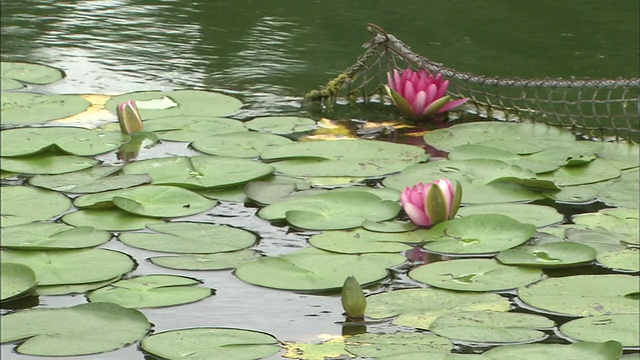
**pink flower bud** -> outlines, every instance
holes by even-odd
[[[401,203],[407,215],[412,222],[420,226],[430,227],[436,224],[453,218],[456,214],[459,208],[462,195],[462,190],[460,184],[456,182],[455,188],[449,179],[440,179],[431,183],[425,184],[419,183],[410,188],[407,186],[401,194]]]

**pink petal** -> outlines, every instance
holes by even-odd
[[[427,106],[439,98],[436,97],[437,91],[437,87],[435,84],[431,84],[427,87],[426,92],[426,96],[427,94],[426,101]]]
[[[415,116],[419,116],[423,112],[427,105],[427,95],[425,91],[419,91],[416,96],[414,101],[411,105]]]
[[[403,206],[405,211],[405,212],[411,221],[417,225],[422,226],[430,226],[431,222],[424,211],[410,203]]]
[[[460,99],[447,102],[444,106],[437,111],[437,113],[440,113],[448,111],[453,109],[463,104],[469,100],[469,98],[462,98],[464,99]]]
[[[448,88],[449,80],[447,80],[442,83],[438,85],[438,93],[436,98],[440,98],[446,95],[447,90]]]
[[[409,104],[411,104],[414,102],[416,94],[412,83],[410,82],[405,82],[404,85],[404,90],[402,96],[406,99]]]

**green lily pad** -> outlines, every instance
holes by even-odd
[[[497,256],[497,260],[504,264],[511,265],[530,266],[543,268],[562,267],[572,266],[586,264],[593,262],[596,257],[596,252],[592,247],[582,244],[562,241],[564,242],[555,242],[532,246],[522,246],[501,251]]]
[[[248,130],[241,121],[226,118],[197,116],[172,116],[150,120],[145,120],[144,125],[146,131],[153,131],[161,140],[190,142],[202,140],[213,135],[224,135],[239,132],[248,132]]]
[[[640,173],[636,170],[632,169],[623,171],[620,177],[604,183],[598,194],[599,200],[611,206],[631,208],[640,209],[640,191],[637,184],[640,182]]]
[[[120,103],[131,100],[135,101],[143,119],[147,120],[164,117],[191,116],[204,116],[211,117],[228,115],[238,110],[242,107],[242,103],[238,99],[222,94],[211,92],[191,90],[179,90],[175,91],[151,91],[131,93],[121,95],[113,97],[105,104],[105,108],[115,113],[116,106]]]
[[[145,316],[137,310],[124,308],[116,304],[106,302],[83,304],[67,308],[38,308],[12,313],[2,317],[0,336],[2,343],[20,340],[25,340],[15,350],[21,354],[40,356],[74,356],[101,353],[118,349],[142,339],[150,329],[151,325]]]
[[[392,220],[390,221],[385,221],[379,222],[367,221],[363,222],[362,227],[368,230],[376,232],[387,233],[393,233],[406,232],[414,230],[418,228],[418,226],[411,222],[407,221],[396,221]]]
[[[568,241],[574,242],[589,246],[596,250],[597,254],[613,251],[623,250],[625,247],[624,243],[630,238],[627,236],[607,230],[603,228],[597,228],[593,230],[589,229],[573,228],[566,228],[565,235]]]
[[[7,250],[2,252],[3,261],[18,263],[29,266],[35,273],[39,285],[81,284],[108,280],[131,271],[135,265],[134,261],[127,255],[119,252],[105,249],[84,249],[78,250],[35,251],[31,250]]]
[[[455,125],[444,129],[438,129],[423,135],[424,142],[440,150],[450,151],[457,146],[468,144],[482,144],[521,154],[535,152],[543,149],[549,144],[575,141],[575,137],[569,130],[540,123],[526,122],[517,123],[495,122],[472,122]]]
[[[612,165],[610,165],[604,160],[600,159],[597,159],[585,164],[573,166],[563,166],[552,173],[538,174],[539,179],[552,181],[559,186],[569,186],[593,183],[595,183],[619,177],[621,174],[620,170]]]
[[[26,157],[2,158],[0,165],[2,170],[16,173],[29,174],[59,174],[72,172],[87,169],[98,164],[100,162],[94,159],[70,155],[48,155],[43,154]]]
[[[457,254],[480,254],[493,253],[514,247],[522,244],[529,240],[535,233],[535,225],[521,223],[505,215],[493,214],[486,215],[471,215],[447,221],[436,225],[425,232],[424,242],[428,242],[423,246],[427,250],[438,253]]]
[[[240,132],[221,135],[216,135],[210,136],[194,141],[191,145],[194,149],[207,154],[221,156],[225,156],[243,158],[257,158],[261,152],[271,147],[288,144],[293,142],[289,139],[281,136],[270,134],[255,132]]]
[[[63,78],[64,74],[61,70],[53,67],[34,63],[16,62],[2,62],[1,65],[0,75],[4,78],[14,79],[23,82],[32,84],[43,85],[55,82]]]
[[[408,238],[405,233],[396,234],[394,233],[380,233],[369,231],[362,229],[357,229],[354,231],[326,231],[320,234],[314,235],[308,240],[311,245],[320,249],[333,252],[349,254],[368,253],[389,253],[406,251],[413,247],[400,243]]]
[[[91,227],[74,227],[59,223],[32,223],[1,228],[0,232],[2,240],[2,247],[13,249],[34,250],[73,249],[94,247],[109,241],[112,235],[105,231],[97,230]]]
[[[16,90],[24,87],[26,86],[22,83],[14,79],[7,77],[2,76],[1,78],[0,76],[0,87],[2,91],[12,90]]]
[[[222,253],[206,254],[188,254],[176,256],[158,256],[147,258],[150,262],[156,265],[167,268],[180,270],[203,271],[223,270],[235,268],[241,264],[259,258],[259,254],[252,250],[244,249],[242,250]]]
[[[493,360],[509,360],[525,358],[528,360],[543,360],[552,358],[561,359],[578,359],[601,360],[618,360],[622,354],[622,347],[620,343],[615,341],[608,341],[602,343],[588,342],[576,343],[567,345],[555,344],[525,344],[495,347],[483,353],[483,355]]]
[[[398,316],[392,321],[395,325],[412,327],[422,329],[428,329],[436,318],[445,314],[458,313],[465,311],[494,311],[507,312],[510,308],[509,300],[495,293],[473,293],[457,292],[432,288],[416,289],[398,290],[374,295],[367,297],[367,307],[365,315],[371,318],[378,319]]]
[[[213,295],[213,289],[193,285],[200,284],[198,280],[186,277],[171,275],[147,275],[118,281],[107,286],[91,292],[87,295],[88,299],[92,302],[108,302],[117,304],[126,308],[142,308],[171,306],[190,303],[198,301]]]
[[[599,158],[606,160],[608,164],[612,165],[622,170],[636,168],[640,166],[640,147],[637,143],[627,142],[602,142],[603,149],[597,154]]]
[[[615,251],[603,252],[598,254],[596,259],[602,266],[619,271],[640,272],[640,251],[636,248],[629,248]]]
[[[126,140],[126,137],[119,133],[109,132],[102,132],[83,128],[71,127],[37,127],[35,128],[20,128],[5,130],[0,133],[0,152],[3,157],[9,157],[31,155],[43,152],[53,149],[60,150],[66,153],[82,156],[90,156],[104,153],[115,150]]]
[[[287,175],[309,177],[320,176],[325,177],[329,176],[334,177],[346,176],[355,177],[376,177],[400,171],[409,166],[426,160],[430,157],[423,149],[408,145],[385,142],[364,140],[350,140],[348,141],[320,141],[300,142],[268,148],[261,153],[260,157],[265,160],[281,160],[271,163],[278,171]]]
[[[539,269],[504,265],[492,259],[455,259],[457,260],[440,261],[417,267],[409,272],[409,276],[413,279],[438,288],[461,291],[497,291],[511,289],[527,285],[539,280],[543,277],[543,272]]]
[[[77,227],[86,226],[90,226],[99,230],[118,231],[139,230],[150,224],[163,223],[161,219],[135,215],[126,211],[115,208],[113,209],[93,209],[79,210],[68,214],[62,217],[62,221],[66,223]]]
[[[181,222],[171,222],[159,224],[151,224],[146,227],[158,233],[124,233],[119,236],[120,241],[129,246],[153,251],[192,254],[207,254],[239,250],[254,245],[256,241],[256,236],[248,231],[231,227],[226,225],[222,225],[203,223]]]
[[[272,166],[255,161],[228,157],[220,157],[204,155],[189,157],[171,157],[138,161],[124,165],[123,174],[148,174],[153,179],[152,183],[156,185],[173,185],[196,189],[229,187],[243,184],[270,174],[275,170]]]
[[[317,125],[315,121],[309,118],[300,117],[278,116],[273,116],[269,117],[258,117],[244,123],[246,127],[252,130],[280,135],[304,132],[314,130]]]
[[[544,192],[544,196],[559,202],[565,203],[586,204],[596,201],[598,194],[604,186],[605,182],[601,182],[597,183],[571,186],[561,186],[559,191],[552,191]]]
[[[380,358],[380,360],[412,360],[417,359],[421,357],[428,356],[428,360],[490,360],[490,358],[479,354],[469,354],[447,353],[419,352],[406,352],[408,353],[403,353]]]
[[[24,224],[37,221],[50,219],[63,213],[71,207],[71,200],[63,195],[50,191],[23,186],[2,186],[0,189],[0,198],[2,215],[0,225],[4,227],[15,225]]]
[[[560,332],[576,340],[588,342],[603,342],[609,340],[614,340],[620,342],[623,347],[640,347],[640,317],[636,314],[619,314],[617,315],[607,315],[593,316],[576,319],[568,322],[559,327]]]
[[[250,330],[227,328],[212,328],[192,328],[168,331],[151,335],[143,339],[140,344],[142,350],[164,359],[173,360],[184,359],[186,354],[192,360],[222,359],[247,360],[266,358],[280,352],[278,340],[269,334]]]
[[[617,314],[639,314],[638,301],[638,295],[640,287],[636,277],[629,275],[613,274],[611,275],[579,275],[556,278],[549,278],[535,284],[518,289],[518,295],[520,299],[529,305],[547,311],[574,316],[591,316]]]
[[[262,218],[268,220],[276,220],[285,219],[294,226],[305,229],[324,230],[332,230],[353,228],[361,226],[364,221],[382,221],[394,218],[400,210],[400,205],[396,202],[381,199],[377,196],[367,192],[359,191],[342,191],[338,192],[332,192],[296,198],[270,205],[260,210],[257,214]]]
[[[262,181],[253,181],[244,185],[243,189],[248,198],[260,204],[267,205],[279,202],[296,191],[296,185],[293,183],[277,183]]]
[[[462,217],[477,214],[500,214],[508,216],[522,223],[534,224],[537,227],[547,226],[564,221],[564,216],[552,207],[540,205],[526,204],[486,204],[484,205],[479,205],[467,206],[460,208],[457,214]]]
[[[114,278],[102,281],[78,284],[68,284],[54,285],[38,286],[36,290],[36,294],[40,296],[49,296],[85,294],[90,291],[103,287],[119,280],[120,280],[121,276],[118,276]]]
[[[0,109],[1,117],[0,121],[2,124],[21,125],[46,123],[46,122],[74,115],[82,112],[89,108],[90,102],[77,95],[52,95],[24,92],[17,92],[13,93],[7,92],[2,95],[1,105]]]
[[[350,353],[362,358],[378,358],[391,355],[409,352],[418,351],[433,353],[434,352],[446,353],[450,352],[453,347],[451,341],[446,338],[433,334],[417,333],[405,333],[400,332],[392,334],[383,334],[367,333],[359,334],[346,338],[344,348]]]
[[[313,248],[307,248],[285,255],[270,257],[265,257],[242,264],[236,268],[235,275],[242,280],[249,283],[265,287],[297,291],[320,291],[340,289],[348,276],[355,276],[361,284],[369,284],[381,280],[387,276],[386,268],[403,263],[406,260],[404,256],[397,254],[375,254],[349,255],[332,253]]]
[[[37,284],[36,276],[29,266],[21,264],[4,261],[0,263],[0,300],[4,302],[24,296],[33,291]]]
[[[471,311],[473,312],[449,313],[439,317],[430,325],[429,330],[441,336],[458,341],[480,343],[518,343],[539,341],[548,338],[546,334],[540,330],[551,330],[555,325],[554,321],[542,316],[524,313],[501,312]]]
[[[623,241],[633,244],[638,244],[638,240],[640,232],[638,209],[629,209],[620,208],[616,209],[605,209],[601,210],[597,213],[580,214],[573,217],[572,219],[575,224],[585,225],[590,229],[594,229],[603,228],[616,233],[624,235],[628,238]]]
[[[286,353],[282,355],[282,358],[301,360],[324,360],[328,358],[347,359],[351,359],[352,357],[344,348],[344,338],[333,338],[318,344],[303,343],[301,342],[283,342],[282,346],[286,349]]]
[[[201,195],[210,199],[223,201],[244,203],[249,201],[249,199],[244,192],[242,188],[236,187],[237,188],[217,189],[207,189],[195,190],[195,192]]]
[[[147,174],[129,175],[112,175],[121,169],[120,167],[108,166],[97,166],[89,169],[69,173],[54,175],[37,175],[28,180],[31,185],[67,193],[85,194],[102,192],[106,191],[131,187],[151,182],[151,178]]]

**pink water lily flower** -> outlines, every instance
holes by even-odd
[[[130,134],[143,131],[143,125],[140,113],[136,105],[135,101],[130,100],[125,102],[118,104],[116,111],[121,132],[126,134]]]
[[[401,74],[395,68],[392,73],[387,73],[388,81],[389,84],[385,87],[387,93],[399,109],[404,115],[416,118],[423,118],[431,116],[451,110],[465,103],[469,98],[465,98],[456,100],[451,100],[450,96],[446,95],[449,83],[449,79],[444,81],[441,74],[434,76],[421,69],[417,72],[407,67]]]
[[[460,205],[462,194],[462,188],[457,181],[455,187],[449,179],[440,179],[428,184],[419,183],[411,187],[406,187],[401,194],[401,203],[407,215],[412,222],[420,226],[430,227],[439,223],[453,218],[456,214]]]

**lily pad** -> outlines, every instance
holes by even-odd
[[[154,251],[191,254],[207,254],[239,250],[254,245],[256,241],[256,235],[248,231],[224,225],[186,222],[172,222],[159,224],[151,224],[146,227],[158,233],[124,233],[119,236],[120,241],[129,246]]]
[[[310,118],[282,116],[273,116],[269,117],[258,117],[244,123],[246,127],[252,130],[282,135],[310,131],[316,128],[316,122]]]
[[[281,160],[271,163],[278,171],[287,175],[308,177],[321,176],[325,177],[329,176],[336,177],[342,176],[359,177],[376,177],[400,171],[409,166],[426,160],[430,157],[423,149],[408,145],[377,141],[361,140],[346,140],[344,141],[322,141],[300,142],[269,148],[261,153],[260,157],[265,160]]]
[[[326,231],[320,234],[312,236],[308,241],[313,246],[320,249],[333,252],[349,254],[368,253],[390,253],[406,251],[411,249],[412,247],[408,245],[400,243],[403,239],[407,239],[403,232],[398,236],[393,236],[397,234],[379,233],[363,230],[357,231]]]
[[[29,266],[35,273],[39,285],[77,284],[102,281],[108,280],[131,271],[135,265],[134,261],[128,256],[120,252],[104,249],[83,249],[81,250],[68,250],[46,251],[7,250],[2,252],[3,261],[18,263]]]
[[[54,285],[38,286],[36,290],[36,294],[40,296],[47,296],[70,295],[80,294],[84,295],[88,292],[103,287],[119,280],[120,280],[121,276],[118,276],[114,278],[102,281],[78,284],[68,284]]]
[[[71,206],[71,200],[63,195],[50,191],[23,186],[2,186],[0,189],[0,197],[2,213],[1,218],[1,226],[4,227],[15,225],[24,224],[41,220],[47,220],[66,212]]]
[[[518,289],[518,297],[527,304],[540,309],[557,313],[573,316],[590,316],[620,314],[639,314],[638,301],[638,295],[640,287],[636,277],[629,275],[614,274],[610,275],[579,275],[556,278],[549,278],[535,284]]]
[[[16,90],[24,87],[26,86],[22,83],[14,79],[7,77],[2,76],[1,78],[0,76],[0,89],[3,91],[12,90]]]
[[[225,118],[197,116],[173,116],[169,117],[159,118],[152,120],[145,120],[144,125],[146,131],[153,131],[161,140],[190,142],[204,139],[213,135],[220,135],[239,132],[248,132],[248,130],[241,121]]]
[[[596,213],[579,214],[571,218],[575,224],[585,225],[590,229],[596,229],[600,227],[619,234],[625,235],[628,239],[625,241],[631,244],[638,244],[638,240],[640,232],[640,224],[639,226],[640,217],[638,214],[638,209],[629,209],[620,208],[616,209],[603,209]]]
[[[596,256],[596,251],[591,247],[580,243],[562,241],[532,246],[522,246],[501,251],[496,257],[501,263],[509,265],[531,266],[543,268],[562,267],[572,266],[586,264],[593,262]]]
[[[367,307],[365,315],[375,319],[387,318],[397,316],[393,321],[395,325],[412,327],[427,330],[436,318],[445,314],[458,313],[465,311],[492,311],[507,312],[510,308],[509,300],[495,293],[466,293],[430,288],[426,289],[413,289],[399,290],[373,295],[367,297]]]
[[[114,208],[115,209],[94,209],[80,210],[67,214],[61,218],[66,223],[77,227],[86,226],[90,226],[99,230],[116,231],[138,230],[145,228],[147,224],[163,223],[163,220],[156,218],[135,215],[126,211]]]
[[[608,164],[612,165],[622,170],[636,168],[640,166],[640,147],[637,143],[627,142],[602,142],[603,149],[597,154],[599,158],[606,160]]]
[[[0,264],[0,300],[4,302],[24,296],[31,292],[35,289],[37,282],[35,273],[27,266],[22,264],[3,261]]]
[[[480,254],[493,253],[514,247],[522,244],[529,240],[535,233],[536,229],[534,225],[521,223],[505,215],[493,214],[486,215],[471,215],[447,221],[436,225],[425,232],[425,249],[434,252],[452,254]]]
[[[461,291],[497,291],[511,289],[530,284],[541,279],[543,275],[542,271],[538,269],[504,265],[492,259],[457,259],[453,260],[435,262],[415,268],[409,272],[409,276],[413,279],[438,288]]]
[[[164,117],[189,116],[208,116],[208,117],[228,115],[238,110],[242,107],[242,103],[237,99],[223,94],[211,92],[191,90],[178,90],[176,91],[153,91],[130,93],[113,97],[105,104],[105,108],[115,113],[116,106],[120,103],[131,100],[135,101],[143,119],[146,120]]]
[[[475,214],[500,214],[508,216],[522,223],[534,224],[537,227],[547,226],[564,221],[564,216],[552,207],[540,205],[528,204],[486,204],[484,205],[479,205],[467,206],[460,208],[457,214],[462,217]]]
[[[640,209],[640,191],[637,184],[640,182],[640,173],[636,170],[632,169],[623,171],[620,177],[604,183],[598,194],[599,200],[611,206],[631,208]]]
[[[91,292],[87,295],[88,299],[92,302],[108,302],[117,304],[126,308],[142,308],[171,306],[195,302],[213,295],[213,290],[205,287],[193,286],[200,283],[198,280],[186,277],[171,275],[147,275],[118,281],[107,286]]]
[[[42,154],[26,157],[2,158],[0,164],[1,170],[18,173],[27,174],[59,174],[72,172],[87,169],[98,164],[98,160],[84,157],[69,155],[49,155]]]
[[[279,352],[278,340],[269,334],[250,330],[226,328],[187,328],[189,329],[173,330],[154,334],[143,339],[140,345],[142,350],[164,359],[173,360],[184,359],[186,353],[191,360],[225,359],[244,360],[262,359],[273,355]]]
[[[559,186],[569,186],[594,183],[619,177],[621,174],[620,170],[612,165],[609,165],[605,160],[599,159],[595,159],[595,160],[585,164],[573,166],[563,166],[552,173],[538,174],[539,179],[552,181]]]
[[[93,247],[105,243],[110,239],[112,235],[105,231],[97,230],[91,227],[74,227],[59,223],[32,223],[1,228],[2,247],[13,249],[34,250],[73,249]]]
[[[406,232],[414,230],[418,228],[418,226],[411,222],[407,221],[392,221],[385,221],[379,222],[367,221],[363,222],[362,227],[368,230],[376,232],[387,233],[393,233]]]
[[[221,135],[208,136],[195,141],[190,145],[195,149],[206,154],[221,156],[225,156],[243,158],[257,158],[261,152],[271,147],[283,145],[293,142],[289,139],[281,136],[256,132],[240,132]]]
[[[69,173],[54,175],[37,175],[31,178],[28,182],[32,185],[56,191],[68,193],[85,194],[102,192],[106,191],[131,187],[151,182],[151,178],[147,174],[131,175],[112,175],[121,169],[120,167],[108,166],[97,166],[89,169]]]
[[[245,249],[237,251],[209,254],[188,254],[176,256],[156,256],[147,259],[152,263],[158,266],[172,269],[196,271],[207,271],[233,269],[243,263],[260,258],[259,254],[252,250]]]
[[[294,226],[305,229],[322,230],[332,230],[353,228],[361,226],[364,221],[382,221],[394,218],[400,210],[400,205],[396,202],[381,199],[377,196],[367,192],[357,191],[339,191],[296,198],[270,205],[260,210],[258,214],[262,219],[275,220],[285,219]]]
[[[40,85],[50,84],[63,78],[64,74],[62,70],[49,66],[34,63],[18,62],[2,62],[1,65],[0,75],[4,78],[14,79],[22,82]]]
[[[156,185],[174,185],[189,188],[201,189],[208,188],[217,188],[237,186],[270,174],[275,170],[272,166],[255,161],[228,157],[220,157],[204,155],[189,157],[171,157],[138,161],[124,165],[123,174],[148,174],[153,179],[152,183]]]
[[[548,338],[546,334],[540,330],[550,330],[556,325],[553,321],[545,317],[537,315],[524,313],[501,312],[473,311],[472,312],[450,313],[438,317],[430,326],[429,330],[441,336],[458,341],[480,343],[518,343],[539,341]]]
[[[494,360],[510,360],[524,358],[528,360],[543,360],[552,358],[563,359],[578,359],[601,360],[618,360],[622,354],[622,347],[620,343],[615,341],[608,341],[603,343],[589,342],[583,342],[566,345],[556,344],[526,344],[495,347],[483,353],[484,356]]]
[[[355,276],[361,284],[369,284],[381,280],[387,276],[387,268],[405,262],[405,257],[398,254],[375,254],[349,255],[332,253],[313,248],[307,248],[285,255],[270,257],[265,257],[242,264],[236,268],[235,275],[242,280],[249,283],[265,287],[297,291],[322,291],[340,289],[348,276]]]
[[[90,156],[104,153],[115,150],[126,140],[126,137],[119,133],[109,132],[102,132],[83,128],[71,127],[36,127],[34,128],[20,128],[5,130],[0,133],[1,153],[3,157],[9,157],[31,155],[43,152],[50,149],[60,150],[66,153],[82,156]]]
[[[1,116],[0,122],[3,124],[19,125],[38,124],[74,115],[85,111],[92,103],[77,95],[49,95],[36,93],[22,92],[8,92],[2,94],[1,106],[0,110]]]
[[[613,251],[616,251],[626,249],[624,244],[628,238],[627,236],[617,233],[609,231],[603,228],[597,228],[593,230],[589,229],[569,228],[565,232],[565,236],[569,241],[587,245],[596,250],[597,254]]]
[[[26,340],[17,347],[16,351],[21,354],[41,356],[74,356],[101,353],[118,349],[142,339],[150,329],[151,325],[145,316],[137,310],[124,308],[116,304],[106,302],[83,304],[67,308],[45,308],[31,309],[6,315],[2,317],[0,336],[2,343],[20,340]]]
[[[598,254],[596,259],[602,266],[619,271],[640,272],[640,251],[636,248],[629,248],[615,251],[603,252]]]
[[[609,340],[614,340],[620,342],[623,347],[640,347],[640,317],[636,314],[619,314],[617,315],[607,315],[593,316],[576,319],[568,322],[559,327],[560,332],[576,340],[588,342],[603,342]]]
[[[434,334],[416,333],[405,333],[400,332],[392,334],[385,334],[365,333],[352,336],[345,339],[345,349],[349,352],[359,357],[368,358],[377,358],[409,352],[419,351],[431,353],[437,352],[444,353],[450,352],[453,347],[451,341],[446,338]]]

